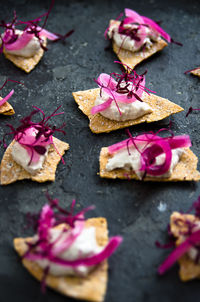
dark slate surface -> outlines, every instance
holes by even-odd
[[[19,260],[13,249],[12,243],[13,237],[29,235],[32,231],[24,229],[25,212],[39,210],[45,202],[44,192],[48,189],[50,193],[59,198],[63,205],[69,205],[72,199],[76,198],[78,206],[96,205],[96,209],[90,215],[107,217],[111,235],[122,234],[125,241],[109,261],[109,281],[105,302],[132,301],[176,301],[180,298],[183,302],[199,299],[199,282],[195,281],[185,284],[179,282],[177,265],[163,277],[158,277],[156,273],[157,268],[167,255],[167,251],[159,250],[153,245],[156,239],[162,241],[166,240],[166,228],[171,212],[175,210],[187,210],[199,194],[199,185],[194,183],[144,183],[133,181],[106,180],[97,177],[99,149],[127,137],[123,129],[110,134],[95,135],[90,132],[87,118],[78,110],[70,92],[96,87],[92,79],[102,72],[119,71],[119,67],[112,62],[117,58],[111,51],[104,52],[104,48],[107,44],[102,35],[110,19],[117,17],[124,8],[129,7],[156,20],[162,20],[164,29],[171,34],[173,38],[184,43],[183,47],[171,45],[155,56],[143,63],[136,69],[139,73],[148,68],[146,82],[148,87],[156,91],[158,95],[168,98],[187,109],[191,106],[199,107],[199,79],[190,75],[183,75],[184,71],[199,65],[200,46],[199,39],[200,17],[200,1],[175,0],[107,1],[61,1],[57,0],[49,19],[47,28],[52,31],[63,33],[73,28],[75,32],[65,43],[49,44],[49,49],[37,67],[28,75],[1,56],[0,61],[0,85],[6,77],[23,82],[26,86],[22,87],[9,83],[1,93],[5,96],[14,86],[15,92],[11,102],[17,113],[11,117],[0,117],[0,138],[6,131],[5,123],[9,122],[16,126],[19,118],[30,112],[32,104],[42,108],[47,114],[62,103],[66,116],[58,118],[57,124],[63,120],[67,123],[67,136],[57,135],[70,143],[70,149],[65,156],[66,165],[59,164],[55,183],[40,184],[29,181],[23,181],[0,188],[0,301],[43,302],[51,302],[74,301],[49,290],[44,296],[40,292],[40,286],[21,265]],[[38,16],[48,8],[49,1],[8,1],[1,1],[0,17],[9,20],[12,16],[12,12],[15,8],[18,15],[25,20]],[[192,150],[199,156],[199,133],[200,129],[199,114],[194,112],[187,120],[184,112],[172,117],[174,134],[189,133],[193,143]],[[155,124],[132,127],[131,130],[134,135],[149,130],[155,130],[167,125],[168,120]],[[160,212],[157,205],[161,202],[167,205],[166,211]],[[0,151],[1,158],[3,154],[2,147]]]

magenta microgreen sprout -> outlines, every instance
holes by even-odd
[[[71,228],[75,227],[75,222],[78,221],[83,221],[84,219],[83,217],[85,213],[91,210],[93,210],[96,208],[93,205],[86,208],[76,214],[74,214],[75,206],[76,203],[75,198],[72,202],[70,208],[70,210],[67,210],[63,208],[59,205],[59,201],[56,197],[56,199],[52,199],[48,192],[46,193],[46,197],[48,200],[50,207],[56,210],[57,210],[57,214],[55,213],[56,220],[55,222],[55,226],[62,223],[67,223]]]
[[[189,107],[187,114],[186,112],[186,117],[189,117],[187,116],[193,112],[191,111],[199,111],[200,109],[200,108],[197,108]]]
[[[1,106],[10,99],[14,92],[14,89],[12,89],[8,95],[3,98],[2,99],[1,101],[0,99],[0,106]],[[0,88],[1,91],[5,85],[10,81],[11,82],[13,82],[24,85],[24,84],[18,81],[13,80],[9,79],[6,79],[6,80]]]
[[[4,20],[0,22],[0,27],[4,28],[4,34],[0,36],[1,40],[1,45],[0,52],[3,52],[3,48],[10,50],[18,50],[24,48],[30,41],[35,36],[38,40],[42,49],[47,50],[47,47],[44,46],[42,37],[46,37],[51,40],[55,42],[60,40],[64,40],[72,34],[75,30],[71,30],[64,35],[52,33],[44,29],[46,25],[48,18],[54,4],[55,0],[52,0],[49,8],[47,12],[36,18],[32,20],[26,21],[22,21],[17,19],[16,13],[14,10],[14,15],[13,19],[10,23],[6,23]],[[16,30],[19,26],[23,26],[23,33],[20,37],[17,33],[16,35]],[[40,27],[40,21],[41,23],[43,18],[45,18],[43,23]]]
[[[24,258],[31,261],[44,260],[48,260],[47,265],[43,272],[43,276],[41,283],[42,290],[44,291],[46,278],[50,268],[51,263],[64,267],[76,268],[80,265],[89,266],[97,265],[101,262],[109,257],[116,249],[122,241],[122,237],[118,236],[112,237],[104,248],[98,253],[84,258],[80,256],[78,259],[72,260],[63,259],[60,255],[71,247],[71,246],[84,229],[85,223],[85,213],[95,208],[91,206],[84,209],[76,214],[74,214],[75,202],[74,199],[69,210],[60,207],[58,199],[52,199],[47,192],[48,204],[44,205],[39,215],[33,217],[38,217],[37,222],[37,239],[32,242],[27,242],[27,250],[23,257]],[[51,240],[51,230],[59,225],[63,226],[60,233],[56,239]]]
[[[61,106],[54,110],[54,112],[48,116],[45,116],[45,114],[39,107],[33,106],[34,110],[27,116],[20,120],[21,125],[15,129],[11,124],[6,124],[11,130],[11,132],[5,134],[3,140],[3,144],[6,149],[7,145],[5,142],[5,137],[9,135],[13,135],[14,139],[23,146],[27,150],[30,155],[30,159],[29,166],[33,162],[38,160],[38,156],[46,154],[46,146],[52,144],[64,163],[63,159],[56,147],[53,141],[53,135],[56,131],[65,134],[64,128],[66,124],[64,122],[58,129],[55,125],[51,126],[48,124],[49,120],[56,116],[65,113],[63,112],[57,112]],[[42,119],[38,122],[32,122],[32,117],[39,113],[43,114],[42,115]]]

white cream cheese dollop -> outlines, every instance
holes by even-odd
[[[77,259],[89,257],[102,251],[103,247],[98,246],[96,239],[96,231],[94,227],[90,227],[88,228],[84,228],[80,234],[75,240],[69,248],[65,251],[56,256],[61,259],[68,260],[77,260]],[[56,276],[69,275],[78,275],[85,276],[91,271],[93,267],[89,266],[80,265],[76,267],[65,266],[59,265],[49,261],[49,260],[44,259],[42,260],[36,260],[36,262],[40,267],[44,269],[49,266],[49,273]],[[68,234],[67,232],[63,232],[61,235],[62,229],[54,228],[50,230],[50,242],[54,242],[58,237],[59,239],[55,245],[64,240]]]
[[[41,48],[39,40],[34,36],[25,47],[19,50],[9,50],[5,49],[6,53],[7,53],[11,54],[28,58],[33,57],[39,50]],[[15,30],[15,33],[20,36],[22,35],[23,31],[19,30]]]
[[[128,36],[118,33],[119,25],[120,24],[114,23],[110,26],[108,33],[109,38],[113,38],[113,39],[118,47],[134,52],[135,52],[141,49],[144,44],[146,48],[150,48],[152,46],[152,42],[156,41],[159,39],[160,39],[159,33],[148,27],[144,27],[143,25],[143,30],[145,30],[146,34],[147,35],[142,44],[140,43],[136,43],[136,41]],[[132,28],[133,29],[139,27],[136,25],[131,24],[127,24],[123,26],[125,27],[124,28],[130,29]],[[139,28],[138,32],[138,36],[139,36],[140,30]]]
[[[114,100],[113,101],[109,107],[103,111],[100,112],[101,115],[111,120],[122,121],[133,120],[138,118],[146,114],[153,112],[151,108],[147,103],[136,100],[135,101],[131,103],[127,103],[117,102],[120,112],[119,111]],[[108,94],[106,94],[102,89],[102,91],[101,95],[97,96],[96,100],[95,101],[95,106],[99,105],[107,101],[109,98]],[[121,116],[120,114],[121,111]]]
[[[117,168],[123,168],[129,170],[133,170],[136,175],[141,179],[143,175],[144,171],[140,171],[141,165],[141,156],[139,152],[132,146],[130,146],[129,149],[129,154],[127,148],[124,148],[115,153],[108,161],[106,168],[107,171],[111,171]],[[155,176],[153,177],[165,178],[170,177],[171,173],[172,174],[173,170],[179,161],[184,151],[184,149],[182,148],[172,149],[172,159],[170,167],[168,171],[164,174],[160,176]],[[157,155],[155,165],[160,165],[164,162],[165,158],[165,154],[162,154],[158,156]],[[138,146],[139,150],[140,150],[145,146],[141,144],[141,146]],[[151,175],[146,174],[150,177]]]
[[[34,163],[32,162],[29,164],[31,158],[30,157],[26,149],[20,144],[16,141],[15,142],[12,148],[12,154],[11,152],[14,161],[20,165],[28,172],[33,175],[37,173],[40,169],[42,169],[44,162],[48,153],[49,146],[46,147],[46,152],[44,155],[40,155],[39,158],[38,162]]]
[[[33,175],[37,173],[40,169],[42,169],[44,162],[48,153],[49,146],[46,147],[47,150],[45,154],[44,155],[40,155],[39,158],[38,162],[34,163],[32,162],[29,164],[31,158],[30,157],[26,149],[21,145],[17,142],[15,142],[12,148],[12,157],[16,163],[23,167],[26,171]]]

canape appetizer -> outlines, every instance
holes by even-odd
[[[12,89],[4,98],[0,97],[0,114],[7,115],[13,115],[15,112],[13,108],[8,102],[8,101],[12,96],[14,93],[14,89]],[[23,85],[23,83],[20,83],[20,82],[9,79],[8,78],[0,88],[0,90],[6,85],[8,81],[15,82]]]
[[[158,270],[159,274],[163,274],[173,265],[178,261],[180,267],[179,274],[181,281],[188,281],[196,278],[200,279],[200,256],[199,252],[200,240],[200,196],[197,201],[193,205],[191,209],[195,209],[195,214],[191,214],[188,211],[186,214],[177,212],[173,212],[170,219],[170,224],[169,233],[172,240],[172,236],[174,240],[169,242],[172,244],[166,244],[169,246],[174,247],[174,249],[164,262],[160,266]]]
[[[18,67],[22,69],[28,73],[38,64],[43,55],[45,50],[47,50],[47,39],[54,41],[63,40],[67,37],[73,33],[73,30],[64,35],[56,34],[50,32],[44,29],[46,25],[49,14],[55,1],[52,1],[49,10],[45,13],[37,18],[33,20],[28,21],[24,21],[18,20],[15,11],[14,13],[14,17],[12,21],[7,23],[3,21],[0,22],[0,26],[5,31],[0,35],[1,41],[1,46],[0,51],[4,53],[5,57],[12,62]],[[42,25],[39,23],[44,20]]]
[[[112,40],[113,49],[116,54],[126,69],[126,64],[131,68],[133,68],[139,63],[161,50],[169,44],[166,44],[175,41],[154,21],[144,16],[139,15],[138,13],[130,9],[126,8],[125,11],[125,17],[122,21],[116,20],[111,20],[109,26],[106,30],[104,36]],[[181,43],[174,42],[180,45]],[[167,42],[162,39],[163,37]]]
[[[46,285],[63,294],[71,297],[91,301],[99,302],[103,301],[106,292],[108,267],[107,259],[114,252],[123,239],[119,236],[108,238],[107,222],[105,218],[99,217],[95,218],[85,219],[84,215],[91,207],[85,209],[74,216],[73,212],[75,201],[72,203],[70,212],[60,207],[57,199],[50,200],[50,204],[46,204],[43,208],[39,216],[36,233],[33,237],[23,238],[14,238],[14,245],[15,249],[22,258],[22,263],[33,276],[41,282],[43,288]]]
[[[148,181],[200,181],[200,174],[197,170],[197,165],[198,159],[189,148],[192,144],[188,135],[173,136],[173,132],[170,136],[162,137],[157,134],[166,129],[162,129],[155,133],[151,132],[133,137],[128,131],[129,138],[113,145],[101,149],[100,158],[100,177],[108,178],[133,179]]]
[[[1,184],[6,185],[22,179],[31,179],[38,182],[53,181],[55,180],[55,175],[57,166],[60,160],[64,162],[62,155],[70,148],[68,144],[52,136],[56,131],[66,133],[61,129],[66,125],[64,124],[59,128],[48,126],[49,119],[61,113],[57,113],[60,106],[49,116],[45,117],[44,111],[34,106],[35,110],[30,115],[20,120],[21,125],[15,129],[12,125],[8,125],[12,131],[4,135],[4,147],[7,147],[1,163]],[[13,135],[14,139],[8,147],[5,143],[5,135]],[[41,113],[43,117],[40,122],[33,122],[32,119],[37,113]]]
[[[92,132],[97,133],[108,132],[133,125],[145,122],[148,123],[161,120],[171,115],[182,111],[183,108],[163,98],[152,94],[153,91],[145,87],[145,74],[139,75],[133,70],[128,67],[125,73],[122,67],[122,74],[114,73],[114,72],[109,75],[104,73],[100,74],[98,79],[94,81],[98,84],[99,88],[84,91],[72,92],[73,96],[78,105],[80,110],[89,118],[90,122],[89,126]]]

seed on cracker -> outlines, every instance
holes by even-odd
[[[144,178],[144,181],[160,181],[165,182],[174,181],[172,182],[181,181],[199,181],[200,179],[200,174],[198,170],[197,172],[197,167],[198,159],[194,153],[188,148],[184,148],[186,149],[182,156],[180,160],[174,169],[170,177],[166,178],[153,177],[149,177],[149,176]],[[107,147],[105,147],[101,149],[99,162],[100,160],[100,177],[103,178],[107,178],[116,179],[116,178],[129,180],[130,179],[140,180],[138,176],[132,171],[129,171],[125,169],[120,168],[109,171],[106,170],[106,166],[108,162],[108,160],[113,156],[111,155],[110,155]]]
[[[115,42],[113,40],[112,47],[113,45],[113,50],[118,57],[121,62],[127,65],[124,65],[124,68],[130,67],[132,69],[144,60],[148,58],[161,50],[168,45],[162,38],[159,38],[158,41],[152,42],[152,46],[149,48],[145,48],[138,51],[134,52],[124,49],[121,47],[117,46]],[[113,23],[120,24],[120,22],[115,20],[111,20],[110,23],[110,27]]]
[[[12,147],[15,142],[14,139],[8,147],[5,152],[2,160],[0,169],[1,173],[0,180],[1,178],[1,185],[7,185],[14,182],[18,180],[26,179],[30,179],[34,181],[40,182],[40,183],[48,181],[55,181],[56,168],[61,159],[61,156],[64,155],[65,151],[69,149],[69,144],[66,143],[54,137],[53,136],[53,140],[55,147],[51,144],[49,149],[48,154],[43,165],[43,168],[34,175],[32,175],[24,169],[13,160],[11,152],[12,152]],[[56,152],[55,148],[58,150],[59,154]]]
[[[34,69],[35,67],[39,62],[43,56],[44,52],[44,51],[40,46],[40,48],[34,56],[29,58],[21,57],[23,56],[13,55],[8,53],[7,54],[5,50],[3,51],[6,58],[16,65],[18,67],[23,70],[27,73],[28,73]],[[43,37],[44,42],[43,43],[44,46],[48,45],[47,44],[47,38],[45,37]]]
[[[123,121],[118,121],[110,120],[106,118],[99,113],[92,115],[91,110],[94,105],[96,99],[100,92],[100,88],[95,88],[97,89],[92,89],[83,91],[73,92],[72,94],[81,111],[88,116],[90,122],[89,125],[90,128],[93,133],[98,133],[109,132],[127,127],[145,122],[149,123],[161,120],[173,114],[183,111],[184,109],[176,104],[164,98],[151,94],[144,94],[143,101],[147,103],[152,108],[153,112],[133,120]]]
[[[46,281],[46,285],[62,294],[73,298],[96,302],[103,302],[105,294],[107,285],[108,273],[108,264],[106,260],[96,267],[90,272],[88,276],[84,277],[70,276],[55,276],[48,274],[45,280]],[[108,240],[107,222],[105,218],[91,218],[86,221],[86,227],[95,227],[96,231],[96,238],[99,246],[104,246],[107,244]],[[40,268],[38,264],[27,259],[23,257],[22,262],[24,266],[37,280],[41,281],[45,272]],[[22,257],[26,252],[28,247],[26,243],[31,241],[33,239],[29,237],[30,238],[14,238],[14,247],[18,254]]]

